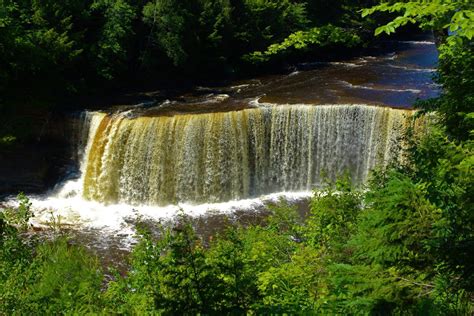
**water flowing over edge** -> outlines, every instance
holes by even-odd
[[[36,216],[33,221],[36,226],[46,225],[51,219],[52,214],[61,218],[61,222],[76,227],[98,229],[109,234],[123,236],[125,243],[133,241],[134,230],[130,219],[142,218],[156,220],[173,218],[182,211],[191,216],[204,216],[210,213],[232,214],[236,211],[252,212],[264,209],[267,204],[277,202],[282,198],[288,201],[298,201],[307,199],[312,195],[311,188],[303,190],[281,190],[286,192],[263,194],[256,197],[237,199],[230,199],[224,202],[195,204],[191,203],[179,203],[162,206],[158,206],[138,204],[134,205],[124,202],[117,202],[106,205],[100,202],[87,200],[82,197],[84,185],[84,177],[93,142],[96,137],[101,123],[107,115],[103,113],[93,112],[84,112],[82,118],[84,126],[78,130],[78,144],[80,149],[77,156],[80,161],[80,169],[82,176],[77,179],[67,181],[58,186],[56,190],[47,195],[31,197]],[[412,115],[413,111],[361,105],[314,106],[304,105],[282,105],[260,104],[260,108],[267,108],[270,112],[277,107],[284,112],[299,107],[301,111],[321,109],[332,109],[337,108],[346,110],[350,107],[354,109],[386,113],[396,113],[396,117],[405,119],[398,122],[405,126],[408,117]],[[391,146],[385,146],[383,153],[390,153]],[[128,119],[123,113],[115,115]],[[227,115],[236,116],[236,112],[230,112]],[[205,116],[210,114],[190,115],[192,116]],[[385,125],[385,133],[390,130]],[[391,141],[398,141],[398,136]],[[215,115],[226,115],[225,113],[219,113]],[[353,115],[347,117],[354,119]],[[144,118],[150,120],[154,118]]]
[[[268,106],[245,110],[191,115],[129,117],[123,113],[111,115],[96,114],[91,120],[91,130],[96,130],[89,135],[88,148],[83,175],[83,195],[86,199],[107,203],[125,203],[133,205],[162,205],[184,203],[215,203],[250,198],[281,191],[307,191],[322,185],[326,178],[333,180],[347,172],[354,184],[364,184],[370,170],[377,166],[383,166],[400,158],[400,141],[412,112],[405,110],[357,105],[288,105]]]

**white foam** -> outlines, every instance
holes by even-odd
[[[354,68],[363,66],[364,65],[353,63],[355,62],[338,62],[334,61],[330,62],[320,61],[316,61],[314,62],[300,63],[299,66],[308,67],[320,65],[330,65],[341,66],[345,67]]]
[[[123,244],[132,244],[135,232],[132,222],[138,219],[159,221],[173,219],[182,212],[193,217],[205,216],[210,213],[231,214],[237,211],[255,212],[264,208],[266,204],[277,202],[283,199],[290,202],[296,202],[312,197],[312,192],[307,191],[301,192],[283,192],[271,194],[256,198],[217,203],[195,204],[182,203],[177,205],[159,206],[140,205],[136,206],[123,203],[106,205],[98,202],[85,200],[78,193],[70,194],[76,190],[79,181],[66,181],[60,195],[42,196],[30,196],[34,216],[30,222],[37,227],[47,227],[51,221],[53,216],[63,224],[74,229],[93,229],[100,230],[102,234],[121,236]],[[13,207],[18,205],[17,201],[12,198],[6,202],[7,206]],[[64,193],[69,191],[69,196]]]
[[[210,94],[206,96],[208,98],[202,103],[217,103],[222,102],[226,100],[230,97],[228,94]]]
[[[236,90],[240,90],[241,89],[246,88],[252,85],[253,84],[238,84],[240,85],[236,85],[230,86],[230,89]]]
[[[213,91],[214,89],[215,88],[201,86],[197,86],[195,89],[198,91]]]
[[[248,102],[249,106],[254,107],[260,107],[265,104],[264,103],[260,103],[259,100],[265,95],[260,95],[252,99]]]
[[[399,56],[395,53],[389,53],[391,54],[387,54],[384,58],[383,56],[383,59],[390,60],[394,60]]]
[[[329,62],[329,64],[334,65],[336,65],[348,67],[352,68],[361,67],[362,65],[354,63],[348,62]]]
[[[351,88],[369,90],[381,91],[398,92],[408,92],[416,94],[421,93],[421,90],[417,89],[400,89],[384,87],[371,86],[359,85],[352,84],[348,82],[343,80],[339,80],[340,83]]]
[[[435,42],[431,41],[398,41],[401,43],[415,45],[435,45]]]
[[[432,68],[415,68],[406,66],[398,65],[389,64],[388,66],[392,68],[401,69],[409,71],[422,72],[436,72],[436,69]]]

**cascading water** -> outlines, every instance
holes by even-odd
[[[86,156],[82,166],[83,195],[87,199],[108,203],[122,202],[132,204],[162,205],[183,202],[215,202],[252,197],[274,192],[310,190],[321,185],[325,178],[333,179],[347,171],[355,183],[364,183],[369,171],[378,165],[385,165],[392,160],[400,158],[400,139],[413,111],[362,105],[330,105],[322,106],[300,105],[279,105],[229,112],[186,115],[130,118],[123,114],[108,115],[97,113],[92,117]]]
[[[88,154],[93,143],[93,139],[96,133],[98,127],[105,114],[97,112],[82,112],[76,120],[74,126],[76,129],[76,136],[73,142],[74,148],[72,155],[78,163],[80,168],[79,172],[82,176],[78,179],[69,180],[58,185],[56,189],[56,196],[62,198],[66,198],[77,195],[78,193],[82,192],[84,178],[82,175],[84,174],[87,163]]]
[[[270,75],[235,83],[231,86],[201,87],[167,102],[113,107],[121,113],[84,112],[72,118],[71,128],[78,137],[72,140],[79,150],[73,154],[81,169],[72,168],[67,180],[46,194],[29,196],[35,215],[33,225],[49,225],[52,216],[72,228],[76,227],[104,249],[116,238],[127,250],[134,239],[135,224],[140,221],[160,221],[174,218],[181,210],[193,217],[202,217],[206,227],[219,226],[220,216],[227,216],[236,221],[244,214],[245,222],[282,198],[290,203],[297,203],[303,208],[312,195],[311,190],[319,187],[325,180],[347,171],[355,184],[365,183],[371,168],[388,164],[392,160],[403,159],[400,149],[405,143],[399,140],[414,111],[364,105],[320,105],[325,104],[374,104],[386,106],[410,107],[414,100],[436,96],[439,92],[430,79],[437,55],[434,43],[410,43],[385,55],[376,54],[346,61],[296,65],[292,75]],[[421,133],[429,132],[429,120],[418,121],[416,128]],[[18,205],[12,197],[7,205]],[[80,178],[74,178],[76,171],[80,171]],[[185,112],[189,114],[170,115]],[[285,103],[305,103],[291,105]]]

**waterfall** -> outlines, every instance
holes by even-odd
[[[91,119],[93,129],[89,132],[82,169],[83,196],[87,199],[108,203],[122,202],[133,204],[165,205],[180,202],[215,202],[252,197],[274,192],[310,190],[321,185],[325,178],[333,179],[347,171],[354,183],[363,183],[367,178],[369,171],[378,165],[383,166],[392,160],[400,158],[400,139],[413,111],[362,105],[281,105],[248,109],[231,112],[130,118],[123,114],[109,114],[95,113]]]
[[[86,165],[85,159],[87,159],[87,155],[92,144],[91,137],[94,136],[98,125],[105,114],[97,112],[84,111],[79,113],[73,117],[72,123],[73,125],[75,139],[72,140],[73,146],[73,151],[72,155],[74,160],[79,163],[79,166],[83,172],[83,169]]]

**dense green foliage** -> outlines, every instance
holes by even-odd
[[[306,31],[299,31],[290,35],[280,43],[272,44],[264,52],[258,51],[244,56],[245,59],[254,62],[262,62],[270,60],[271,56],[280,55],[284,53],[289,53],[293,50],[312,50],[315,46],[320,47],[334,47],[341,46],[353,47],[359,45],[362,41],[360,37],[357,33],[353,33],[347,32],[347,29],[340,27],[336,27],[329,24],[322,27],[316,27]]]
[[[37,314],[45,315],[66,313],[79,314],[89,313],[100,310],[101,287],[103,276],[97,258],[89,254],[83,247],[69,245],[66,236],[55,236],[51,241],[39,239],[27,234],[32,213],[30,209],[31,205],[25,195],[19,195],[20,206],[16,209],[5,209],[0,215],[0,314],[4,315],[17,314]]]
[[[440,47],[440,60],[437,81],[444,86],[440,97],[420,103],[420,120],[427,123],[425,129],[408,131],[405,140],[408,145],[405,163],[374,173],[365,190],[355,189],[345,180],[314,193],[307,217],[301,218],[292,207],[283,203],[272,208],[265,224],[245,226],[230,224],[226,230],[207,240],[196,234],[190,219],[183,216],[171,227],[160,227],[159,239],[145,229],[139,229],[140,241],[132,252],[129,269],[125,276],[118,275],[105,286],[97,260],[83,248],[73,245],[63,236],[41,242],[28,233],[28,220],[31,215],[29,200],[20,195],[18,208],[4,210],[0,215],[0,314],[227,314],[286,314],[455,315],[472,315],[474,311],[474,189],[473,118],[474,64],[473,43],[462,24],[460,29]],[[190,46],[177,44],[184,38],[193,35],[178,26],[193,21],[182,17],[198,11],[177,2],[163,1],[147,5],[143,16],[156,32],[166,33],[162,39],[151,38],[147,54],[161,47],[162,54],[178,65],[188,59]],[[96,48],[104,62],[100,71],[110,75],[115,68],[107,69],[107,58],[124,51],[126,44],[121,39],[131,31],[120,23],[137,22],[138,12],[123,1],[97,3],[94,10],[105,10],[110,19],[102,33],[101,44]],[[31,23],[45,23],[40,17],[50,14],[59,21],[48,35],[54,47],[74,47],[74,39],[63,32],[71,28],[70,15],[61,15],[52,2],[49,11],[41,11]],[[406,15],[426,26],[445,19],[449,22],[453,18],[444,11],[429,10]],[[281,12],[291,7],[295,15],[285,16],[294,19],[303,8],[299,3],[255,1],[254,5],[273,6]],[[220,22],[211,26],[223,31],[227,17],[233,14],[223,6],[208,5],[205,12],[219,11]],[[426,1],[411,1],[395,4],[394,11],[425,7]],[[433,5],[445,4],[453,13],[449,4],[469,5],[469,2],[433,1]],[[391,10],[386,3],[369,12]],[[167,19],[158,20],[156,12],[168,12]],[[257,6],[254,15],[269,13]],[[17,6],[10,4],[9,12],[19,12]],[[5,20],[4,24],[14,28],[15,23]],[[224,40],[219,30],[213,36]],[[15,40],[16,45],[30,45]],[[120,34],[112,34],[116,27]],[[37,36],[33,31],[29,38]]]
[[[10,101],[22,91],[22,98],[65,94],[87,88],[92,89],[97,82],[118,81],[126,77],[130,85],[130,78],[166,75],[172,71],[181,74],[197,75],[204,70],[212,70],[215,75],[224,69],[232,69],[239,65],[244,54],[266,47],[270,44],[280,41],[293,32],[304,30],[324,21],[334,23],[341,27],[350,26],[351,21],[341,18],[345,14],[362,8],[363,2],[347,7],[350,2],[342,0],[332,4],[331,15],[319,8],[328,6],[327,1],[257,0],[205,0],[181,1],[171,0],[149,1],[120,0],[56,1],[27,1],[5,0],[0,3],[0,63],[2,70],[0,77],[0,92],[4,101]]]
[[[396,29],[409,23],[414,23],[425,29],[439,31],[444,31],[447,36],[449,31],[457,37],[464,37],[470,40],[474,37],[474,4],[468,0],[435,0],[433,1],[384,2],[379,5],[363,10],[363,17],[378,12],[390,12],[403,13],[387,24],[376,29],[375,34],[377,35],[383,32],[388,34],[394,33]]]
[[[437,205],[439,196],[445,194],[444,177],[445,163],[437,163],[435,167],[437,188],[414,175],[422,170],[408,170],[377,173],[366,192],[354,189],[346,180],[315,193],[308,218],[301,219],[295,209],[283,203],[272,208],[272,214],[263,225],[233,225],[207,241],[194,232],[191,219],[183,216],[171,227],[162,227],[158,238],[145,229],[140,229],[140,242],[133,251],[127,276],[116,275],[106,288],[102,288],[100,270],[95,259],[76,246],[69,245],[63,237],[42,245],[26,243],[9,220],[3,222],[2,241],[14,238],[15,242],[4,243],[4,253],[10,254],[2,257],[2,290],[0,297],[1,313],[9,312],[44,314],[52,313],[149,314],[283,313],[340,314],[448,314],[467,315],[472,312],[472,260],[470,256],[473,238],[472,221],[463,214],[451,214],[452,209]],[[457,190],[448,194],[453,201],[463,198],[473,181],[472,169],[470,174],[461,173],[448,179],[457,183]],[[434,141],[422,138],[416,159],[426,159],[432,155],[431,149],[451,145],[438,139]],[[466,153],[453,159],[468,158]]]

